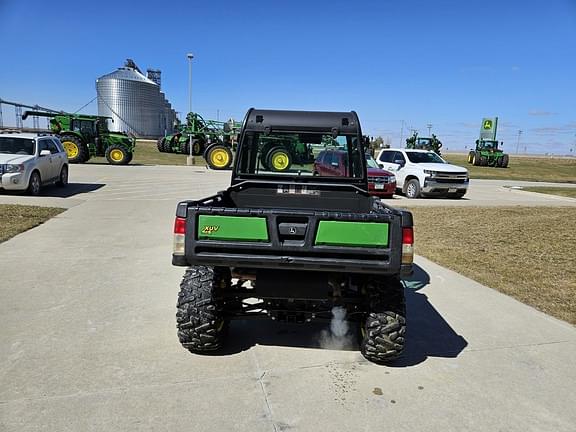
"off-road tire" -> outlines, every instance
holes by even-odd
[[[126,164],[130,164],[133,159],[134,154],[133,152],[129,152],[127,157],[127,161]]]
[[[55,184],[60,187],[66,187],[68,184],[68,178],[69,172],[68,167],[67,165],[63,165],[60,172],[58,179]]]
[[[65,135],[60,138],[61,142],[66,151],[68,159],[68,162],[73,164],[78,163],[84,163],[90,159],[90,153],[87,145],[84,143],[77,137],[73,135]],[[76,146],[77,150],[76,154],[69,153],[70,149],[70,145],[66,143],[71,143],[72,146]]]
[[[30,176],[29,183],[28,182],[27,192],[28,194],[33,196],[37,196],[40,194],[42,187],[42,183],[40,175],[37,171],[33,171]]]
[[[116,145],[111,145],[107,147],[105,152],[105,156],[108,162],[113,165],[125,165],[129,163],[129,156],[130,152],[123,146],[114,144]]]
[[[488,166],[488,158],[485,156],[480,156],[479,166]]]
[[[164,147],[165,137],[162,137],[157,140],[157,148],[159,152],[165,152]]]
[[[227,328],[227,322],[223,315],[222,304],[218,297],[218,290],[229,288],[231,283],[230,271],[226,268],[203,266],[195,266],[187,270],[180,285],[180,290],[177,305],[177,320],[178,338],[183,347],[194,353],[202,353],[217,350],[222,347]]]
[[[172,149],[174,137],[169,138],[171,139],[165,139],[163,145],[163,152],[168,153],[173,153],[173,149]]]
[[[213,144],[206,149],[204,153],[204,157],[209,167],[214,170],[224,170],[230,168],[233,162],[233,155],[232,150],[228,147],[224,145],[220,144]],[[218,161],[214,159],[214,156],[219,154],[222,156],[221,163],[217,163]],[[226,152],[226,155],[222,154]]]
[[[187,140],[183,141],[179,141],[178,144],[179,148],[179,152],[182,154],[189,155],[190,152],[189,141]]]
[[[474,152],[472,163],[474,166],[478,166],[480,165],[480,161],[481,155],[478,151]]]
[[[509,158],[508,154],[503,154],[502,157],[502,168],[507,168],[509,163]]]
[[[361,352],[364,357],[370,361],[381,364],[397,359],[402,353],[405,345],[406,323],[406,314],[404,288],[400,280],[394,276],[371,281],[367,286],[370,297],[370,310],[363,324],[362,331]]]
[[[274,147],[267,153],[266,160],[268,167],[271,171],[280,172],[284,172],[291,168],[292,162],[292,158],[288,149],[284,147],[278,146]],[[281,167],[275,159],[280,157],[279,161],[285,159],[284,166]]]
[[[204,147],[200,141],[198,140],[192,140],[192,155],[197,156],[201,155],[203,153]]]
[[[406,185],[405,190],[405,196],[410,199],[414,199],[419,198],[421,194],[420,190],[421,190],[420,186],[419,181],[418,179],[410,179]]]
[[[474,151],[470,151],[468,155],[467,162],[470,164],[472,164],[474,159],[474,153],[475,153]]]

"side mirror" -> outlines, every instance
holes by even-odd
[[[380,162],[377,162],[378,166],[383,169],[384,169],[384,164]]]
[[[405,161],[401,160],[394,160],[394,163],[400,165],[398,166],[403,167],[405,165]]]
[[[52,155],[51,154],[50,150],[48,150],[44,149],[46,150],[41,150],[40,155],[41,157],[46,156]]]

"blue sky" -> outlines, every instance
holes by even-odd
[[[402,125],[405,137],[411,127],[426,135],[428,122],[448,149],[462,149],[474,143],[483,116],[499,116],[499,136],[508,152],[515,153],[518,129],[522,130],[520,152],[567,154],[576,144],[576,0],[500,0],[468,1],[456,0],[304,1],[180,2],[128,2],[103,0],[96,2],[0,0],[0,36],[2,43],[0,75],[0,98],[74,111],[95,97],[95,79],[121,66],[126,58],[133,58],[143,71],[149,67],[162,69],[163,89],[178,112],[188,111],[187,52],[193,52],[193,108],[207,118],[240,118],[249,107],[321,110],[357,110],[366,133],[389,138],[394,146],[399,144]],[[4,123],[14,123],[13,108],[4,106]],[[98,106],[93,102],[82,112],[95,113]]]

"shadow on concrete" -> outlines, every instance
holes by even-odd
[[[467,345],[467,341],[455,332],[428,300],[427,295],[417,292],[430,283],[430,276],[419,265],[414,265],[415,270],[413,276],[405,280],[405,289],[407,308],[407,336],[404,354],[401,358],[389,364],[388,367],[404,367],[416,365],[424,361],[429,357],[437,357],[452,358],[457,357]],[[325,345],[325,339],[324,335],[328,333],[329,325],[324,323],[292,324],[263,319],[264,320],[245,320],[233,321],[230,326],[227,342],[222,350],[211,355],[227,355],[236,353],[246,350],[255,345],[265,345],[304,348],[323,349]],[[359,351],[360,339],[360,332],[358,324],[350,323],[350,337],[345,346],[336,349],[348,351]]]
[[[101,183],[70,183],[65,187],[59,187],[49,186],[44,188],[41,192],[41,196],[58,197],[65,198],[72,197],[79,194],[92,192],[100,189],[106,185]]]
[[[416,365],[424,361],[429,357],[456,358],[468,344],[464,337],[457,333],[428,300],[427,295],[418,291],[430,284],[430,277],[426,271],[419,266],[414,264],[414,273],[411,277],[404,280],[407,311],[407,336],[405,349],[403,357],[388,366],[401,367]]]
[[[55,185],[47,185],[43,186],[39,196],[42,197],[67,198],[84,193],[93,192],[105,186],[107,184],[97,183],[70,183],[65,187],[59,187]],[[7,191],[3,190],[1,194],[8,196],[18,196],[35,198],[22,191]]]

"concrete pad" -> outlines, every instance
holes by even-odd
[[[389,366],[376,366],[364,360],[358,350],[358,340],[353,335],[345,349],[322,349],[322,325],[292,325],[263,321],[234,321],[224,352],[209,356],[192,355],[178,345],[175,326],[175,306],[182,269],[170,266],[171,232],[176,202],[183,199],[200,198],[225,188],[230,174],[189,167],[122,167],[75,165],[73,175],[80,183],[101,185],[68,197],[54,197],[74,204],[70,209],[42,225],[0,245],[0,430],[13,431],[240,430],[339,430],[520,431],[574,431],[576,396],[572,388],[575,382],[576,328],[422,258],[417,258],[417,273],[407,282],[408,334],[405,357]],[[512,197],[498,185],[488,185],[484,193]],[[533,204],[523,199],[523,205],[544,205],[539,196]],[[442,205],[436,200],[416,200],[433,205]],[[521,201],[502,198],[503,205]]]

